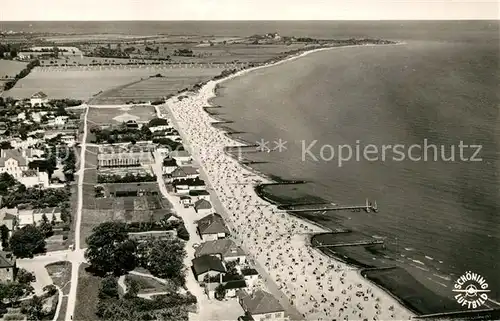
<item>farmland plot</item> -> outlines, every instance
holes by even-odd
[[[161,72],[164,69],[145,66],[143,68],[95,67],[37,67],[26,77],[17,82],[16,86],[10,90],[4,93],[4,96],[11,96],[17,98],[28,98],[35,92],[42,91],[48,95],[50,99],[60,99],[67,98],[87,100],[94,95],[110,89],[143,79]]]
[[[170,94],[176,94],[180,89],[189,88],[198,83],[207,81],[220,74],[224,68],[169,68],[167,69],[156,69],[163,77],[155,78],[151,78],[120,88],[114,89],[104,93],[93,99],[92,104],[112,105],[113,104],[124,104],[131,101],[137,102],[142,101],[146,102],[160,99]]]
[[[23,62],[7,60],[0,60],[0,78],[4,79],[7,78],[12,78],[16,76],[20,71],[26,67],[27,63]]]

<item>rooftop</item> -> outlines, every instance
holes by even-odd
[[[10,253],[2,251],[0,251],[0,268],[13,268],[15,265],[15,260],[14,256]]]
[[[204,190],[191,190],[190,192],[189,190],[189,195],[192,196],[210,196],[210,193],[208,191]]]
[[[226,271],[226,270],[220,259],[214,256],[207,255],[203,255],[205,256],[198,257],[192,260],[193,268],[195,275],[199,275],[203,273],[205,273],[209,271],[217,271],[223,273],[227,272]]]
[[[32,95],[31,98],[36,98],[34,99],[41,98],[46,98],[48,97],[44,92],[40,91],[41,92],[38,92]]]
[[[241,291],[238,293],[243,309],[253,315],[265,314],[279,312],[283,312],[284,310],[282,306],[274,296],[267,292],[263,291],[260,289],[249,295],[246,291]]]
[[[254,275],[258,275],[258,274],[257,270],[252,268],[247,268],[249,269],[243,269],[241,270],[241,274],[245,276]]]
[[[197,222],[198,229],[201,235],[202,234],[210,234],[225,233],[229,234],[229,231],[224,222],[222,218],[219,214],[210,214],[201,219]]]
[[[202,243],[196,248],[195,253],[195,257],[206,255],[213,255],[220,254],[223,258],[225,257],[246,256],[243,250],[235,244],[232,240],[228,239],[218,239],[220,240],[209,241]]]
[[[194,207],[196,210],[207,209],[212,209],[212,206],[210,202],[204,199],[199,199],[199,200],[195,202]]]

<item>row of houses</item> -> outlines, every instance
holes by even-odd
[[[202,283],[209,298],[214,298],[218,287],[223,287],[228,298],[237,298],[246,314],[246,320],[285,320],[285,313],[283,308],[276,298],[269,293],[257,288],[256,284],[259,278],[259,273],[248,265],[247,257],[244,251],[229,238],[229,231],[220,215],[215,213],[206,216],[197,221],[197,231],[203,242],[195,247],[195,257],[192,261],[192,270],[197,281]],[[239,276],[230,275],[228,269],[229,264],[234,265]]]
[[[9,230],[11,232],[18,228],[22,228],[28,225],[38,225],[46,219],[50,222],[56,223],[63,223],[61,216],[62,212],[60,208],[56,207],[49,207],[51,208],[36,209],[0,208],[0,226],[5,225]]]

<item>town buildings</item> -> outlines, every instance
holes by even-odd
[[[245,312],[251,319],[256,321],[273,320],[285,320],[285,313],[283,308],[276,298],[269,293],[259,289],[253,292],[249,293],[247,291],[243,290],[238,291],[238,299],[240,304]]]
[[[138,166],[149,167],[154,164],[153,147],[149,145],[141,145],[130,144],[126,145],[104,145],[99,148],[98,161],[98,167],[131,167]]]
[[[0,150],[0,173],[7,173],[11,175],[17,179],[21,178],[23,172],[28,170],[28,163],[26,159],[19,150],[9,149],[7,150]]]
[[[32,107],[41,106],[48,103],[48,96],[44,93],[40,91],[36,93],[31,96],[30,101]]]
[[[17,270],[16,261],[15,257],[12,254],[8,253],[2,251],[1,253],[0,251],[0,281],[3,282],[10,281],[14,281]]]
[[[194,204],[194,208],[195,212],[201,215],[206,215],[210,214],[214,212],[212,205],[208,200],[204,199],[198,199]]]
[[[220,277],[226,273],[226,269],[221,260],[215,256],[205,255],[196,258],[192,260],[192,266],[193,272],[198,282],[203,282],[206,277],[211,278],[219,276]]]
[[[201,219],[197,223],[197,231],[201,238],[204,242],[211,241],[224,238],[229,235],[229,230],[226,226],[222,218],[219,214],[211,214]]]
[[[206,255],[212,255],[218,257],[226,263],[229,262],[235,262],[238,264],[244,264],[246,261],[246,255],[242,249],[238,246],[232,240],[228,239],[218,239],[220,240],[208,241],[200,244],[195,250],[195,257],[198,257]]]

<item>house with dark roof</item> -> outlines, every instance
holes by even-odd
[[[177,162],[175,159],[169,158],[168,157],[164,159],[162,165],[162,171],[164,175],[167,175],[172,173],[178,166]]]
[[[48,97],[45,93],[40,91],[40,92],[35,93],[31,96],[30,100],[31,106],[41,106],[48,103]]]
[[[189,192],[189,196],[196,202],[197,200],[204,199],[208,201],[210,201],[210,193],[206,190],[190,190]]]
[[[194,204],[194,208],[196,213],[203,215],[207,215],[212,213],[214,212],[213,209],[212,204],[208,201],[204,199],[198,199]]]
[[[165,181],[167,182],[171,182],[175,180],[192,179],[198,178],[200,175],[197,168],[190,166],[183,166],[181,167],[177,167],[170,173],[165,175]]]
[[[205,255],[212,255],[217,256],[225,262],[235,261],[240,264],[243,264],[246,260],[246,256],[245,252],[230,239],[221,239],[213,241],[209,241],[202,243],[196,248],[195,253],[195,257],[199,257]]]
[[[197,221],[197,231],[200,236],[204,242],[209,241],[217,240],[218,239],[222,239],[229,235],[229,230],[226,226],[222,218],[219,214],[214,213],[206,216],[203,218]]]
[[[247,288],[247,283],[243,280],[233,280],[233,281],[218,283],[209,283],[205,284],[205,292],[210,299],[216,298],[215,297],[216,290],[218,286],[222,285],[226,291],[225,297],[233,298],[237,296],[238,289],[239,290]]]
[[[5,252],[1,251],[0,254],[0,280],[1,282],[10,281],[14,281],[17,267],[16,266],[16,260],[14,256],[10,253]]]
[[[239,302],[241,306],[245,312],[251,319],[256,321],[271,320],[285,320],[285,313],[283,308],[279,302],[274,296],[267,292],[263,291],[259,289],[251,293],[249,293],[244,290],[239,290],[237,294]]]
[[[205,255],[196,258],[192,260],[192,269],[196,279],[201,283],[206,277],[210,278],[222,275],[226,273],[226,269],[221,260],[215,256]]]
[[[255,269],[251,268],[247,268],[245,269],[241,269],[241,273],[243,276],[249,287],[253,287],[254,283],[255,284],[259,277],[259,273]]]

